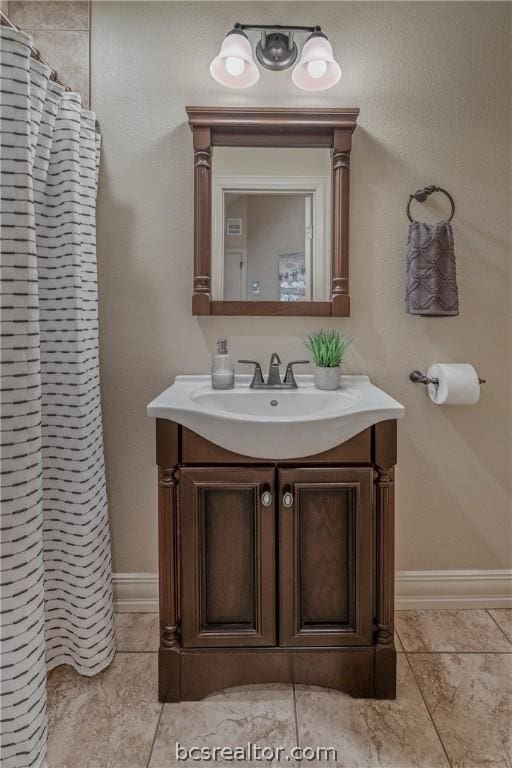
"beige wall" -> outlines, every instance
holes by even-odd
[[[343,328],[355,339],[345,369],[367,374],[406,406],[406,415],[399,426],[399,452],[397,528],[399,569],[496,569],[510,567],[510,232],[510,5],[506,3],[279,3],[98,2],[92,8],[92,97],[103,131],[103,155],[98,212],[98,228],[103,404],[115,571],[156,571],[156,476],[154,464],[154,424],[145,415],[145,405],[179,373],[207,372],[216,337],[227,336],[234,356],[268,358],[272,349],[289,359],[303,355],[301,338],[306,331],[326,325]],[[193,238],[192,149],[184,108],[186,104],[247,104],[360,106],[361,112],[352,152],[351,268],[352,318],[330,321],[287,318],[195,318],[190,313]],[[256,87],[240,93],[221,88],[210,79],[207,66],[234,20],[271,20],[281,23],[320,24],[327,30],[343,69],[341,84],[324,94],[308,95],[294,89],[288,74],[263,73]],[[404,314],[404,249],[407,227],[404,209],[408,193],[431,182],[451,190],[458,208],[454,224],[462,311],[459,318],[417,318]],[[408,372],[432,361],[471,361],[488,381],[479,404],[474,408],[434,407],[421,387],[408,382]]]

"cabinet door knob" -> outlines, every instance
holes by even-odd
[[[284,492],[282,502],[284,507],[288,508],[293,506],[294,500],[293,494],[289,492]]]
[[[261,498],[261,502],[263,506],[268,507],[272,504],[272,495],[270,491],[267,490],[262,493]]]

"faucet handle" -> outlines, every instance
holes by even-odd
[[[253,378],[250,385],[250,388],[255,388],[255,387],[263,384],[263,377],[261,367],[258,361],[243,359],[239,359],[237,363],[244,364],[250,364],[255,366]]]
[[[296,360],[288,363],[286,369],[285,375],[283,383],[288,385],[292,388],[297,388],[297,386],[294,374],[293,367],[294,365],[303,364],[308,364],[311,362],[308,360]]]

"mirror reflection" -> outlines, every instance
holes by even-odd
[[[263,299],[277,301],[297,301],[311,298],[312,216],[312,195],[307,193],[248,193],[226,192],[224,198],[225,231],[224,238],[224,275],[223,296],[224,300]]]
[[[233,301],[279,301],[290,302],[328,299],[329,274],[330,178],[330,154],[328,149],[223,148],[215,148],[213,160],[212,289],[214,299]]]

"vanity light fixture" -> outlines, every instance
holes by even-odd
[[[332,46],[320,27],[268,25],[249,25],[237,23],[224,39],[219,53],[211,63],[210,70],[212,77],[223,85],[234,88],[247,88],[255,84],[259,78],[259,71],[254,60],[251,43],[245,31],[260,31],[261,37],[255,48],[256,58],[260,65],[272,71],[282,71],[294,65],[298,57],[298,48],[294,38],[294,33],[310,33],[303,46],[299,60],[292,73],[292,80],[295,85],[303,90],[320,91],[330,88],[338,82],[341,76],[341,68],[334,58]]]

